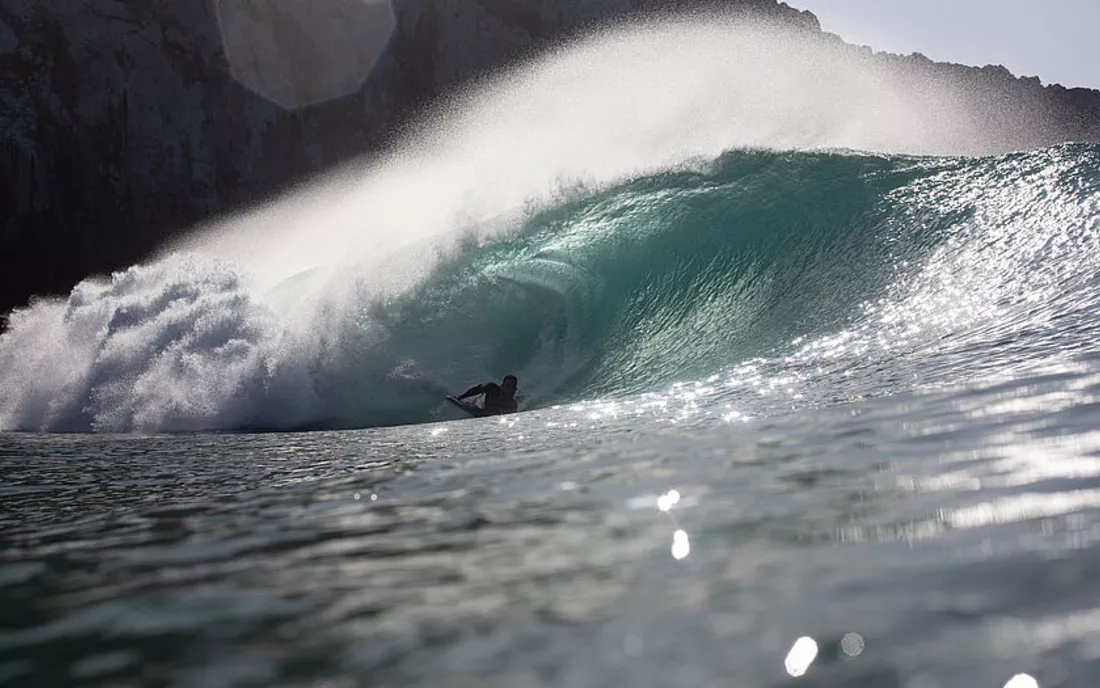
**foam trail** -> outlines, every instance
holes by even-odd
[[[662,22],[600,32],[470,91],[423,120],[409,142],[373,165],[354,165],[257,210],[214,224],[164,251],[154,263],[77,287],[66,303],[42,302],[14,315],[0,342],[0,429],[63,430],[159,430],[316,425],[352,426],[402,420],[402,407],[421,409],[447,387],[499,372],[481,352],[427,368],[415,357],[415,337],[394,335],[397,323],[375,306],[418,284],[458,240],[471,230],[488,237],[516,229],[530,209],[545,206],[576,185],[595,187],[743,147],[788,148],[836,147],[921,153],[986,152],[1005,147],[1003,135],[970,121],[956,94],[879,66],[854,49],[774,27],[711,17]]]

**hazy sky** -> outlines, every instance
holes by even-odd
[[[810,10],[818,17],[824,30],[837,34],[850,43],[868,45],[877,50],[903,54],[919,52],[934,60],[974,65],[1002,64],[1018,76],[1039,76],[1045,84],[1053,83],[1100,88],[1100,0],[786,0],[790,6]]]

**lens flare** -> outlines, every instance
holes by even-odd
[[[690,544],[688,534],[684,531],[678,528],[674,533],[671,551],[672,557],[677,560],[681,560],[687,557],[690,553]]]
[[[818,654],[818,644],[814,639],[808,636],[802,636],[795,642],[785,659],[784,666],[789,675],[793,677],[801,677],[806,673]]]

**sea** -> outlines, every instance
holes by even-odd
[[[633,61],[672,40],[687,61],[731,48],[711,24],[602,37],[540,61],[455,108],[475,118],[380,166],[359,169],[198,233],[147,261],[12,312],[0,341],[0,686],[509,686],[731,686],[1091,688],[1100,682],[1100,144],[1070,142],[1024,150],[953,152],[961,143],[899,125],[894,138],[859,138],[832,100],[799,120],[820,145],[799,145],[770,126],[739,139],[731,118],[694,119],[693,100],[653,101],[652,70],[640,85],[600,79],[622,67],[615,59],[593,63],[591,50]],[[509,373],[519,376],[521,413],[470,419],[443,397]],[[661,125],[623,128],[623,112],[597,96],[611,86],[634,93]],[[552,117],[516,126],[496,107],[535,88]],[[677,52],[669,47],[659,64],[677,75]],[[559,97],[571,83],[585,98]],[[670,140],[668,130],[705,133]],[[738,101],[736,118],[757,117]],[[703,98],[713,84],[690,82]]]

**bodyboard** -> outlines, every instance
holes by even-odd
[[[453,396],[446,396],[447,401],[451,403],[466,412],[475,417],[483,417],[491,415],[490,413],[472,404],[464,402]]]

